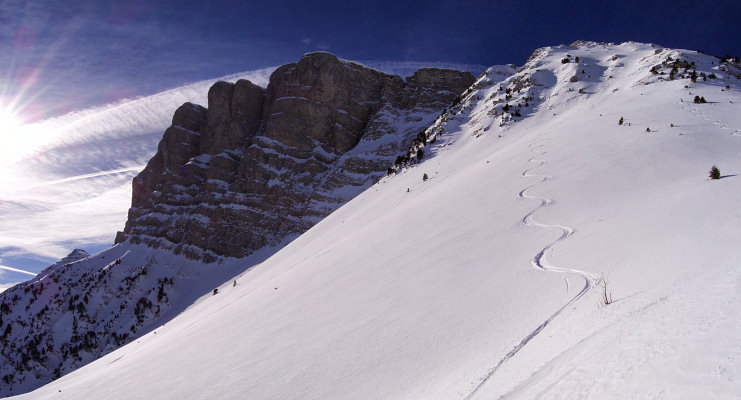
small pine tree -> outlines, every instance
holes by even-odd
[[[645,129],[647,130],[645,131],[650,133],[651,131],[650,127],[648,127]]]
[[[423,182],[427,180],[428,180],[428,176],[425,172],[423,175]]]
[[[721,176],[718,167],[715,165],[713,165],[709,173],[709,176],[710,178],[715,180],[720,179]]]
[[[624,121],[624,118],[621,116],[618,122],[619,125],[623,125]]]

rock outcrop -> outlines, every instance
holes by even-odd
[[[381,177],[398,153],[447,106],[475,81],[474,76],[466,72],[429,68],[420,70],[405,80],[321,52],[307,54],[299,62],[282,66],[272,74],[266,90],[243,79],[235,83],[217,82],[208,92],[208,109],[187,102],[175,112],[171,127],[166,130],[156,155],[134,180],[132,202],[126,227],[117,237],[116,242],[127,240],[167,249],[209,262],[220,256],[243,257],[265,246],[277,244],[289,236],[300,234]]]

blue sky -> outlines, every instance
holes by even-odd
[[[312,2],[282,1],[189,1],[137,0],[112,1],[0,0],[0,103],[14,103],[27,120],[41,119],[79,109],[153,93],[198,80],[295,61],[306,52],[322,49],[352,60],[438,61],[488,65],[508,63],[521,64],[536,47],[569,43],[578,39],[618,42],[630,40],[656,43],[664,46],[704,50],[707,54],[741,54],[737,28],[741,10],[737,2],[720,0],[709,3],[693,1],[617,2],[581,1],[559,2],[529,1],[430,1],[426,2],[370,1],[358,2],[334,1]]]

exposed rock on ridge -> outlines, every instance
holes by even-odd
[[[301,233],[369,186],[383,174],[396,155],[449,104],[474,82],[474,76],[466,72],[431,68],[421,69],[405,80],[321,52],[307,54],[299,62],[281,66],[272,75],[266,90],[243,79],[235,83],[217,82],[208,92],[208,109],[187,102],[174,113],[172,126],[166,130],[155,156],[133,182],[132,206],[125,229],[116,238],[117,243],[124,240],[172,249],[189,257],[213,261],[219,256],[243,257],[264,246],[277,244],[287,237]]]

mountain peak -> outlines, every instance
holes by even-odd
[[[284,65],[273,72],[266,90],[241,79],[237,83],[218,82],[209,89],[208,109],[188,103],[177,109],[171,127],[166,130],[158,151],[145,170],[134,179],[133,201],[126,227],[117,237],[117,243],[125,240],[171,249],[195,258],[213,261],[219,256],[243,257],[267,245],[275,245],[288,236],[299,234],[381,177],[395,156],[452,101],[473,83],[474,77],[468,72],[431,68],[418,70],[408,81],[350,62],[343,61],[329,52],[308,53],[297,63]]]

